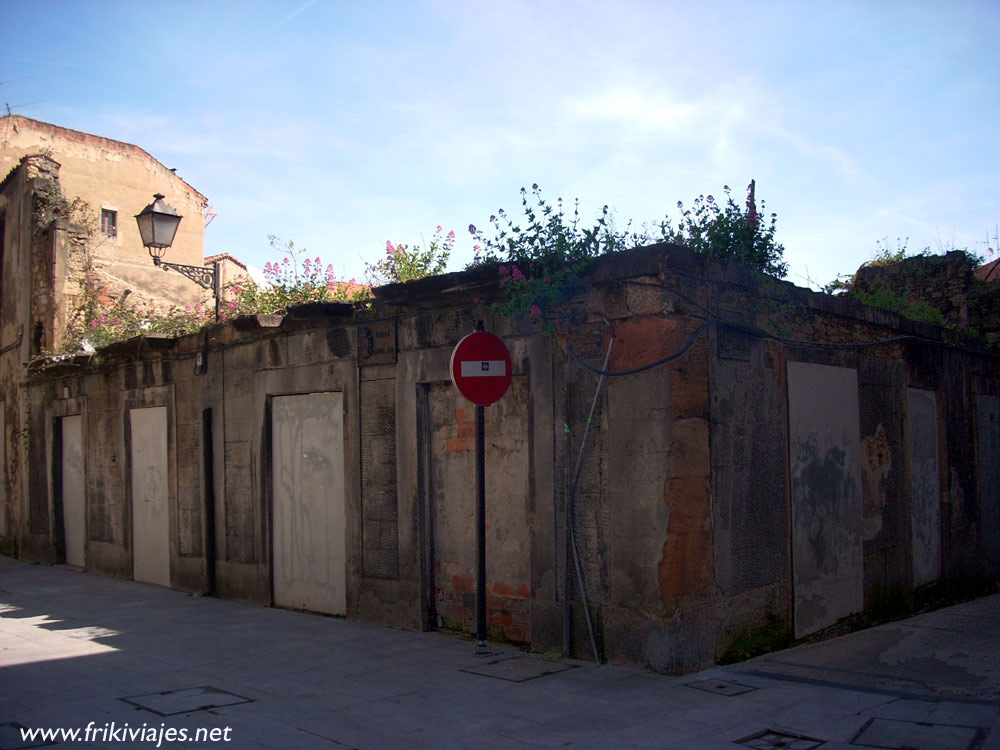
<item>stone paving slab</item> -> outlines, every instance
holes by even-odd
[[[29,565],[0,556],[0,728],[0,750],[15,746],[10,727],[163,726],[190,731],[231,729],[232,748],[517,748],[552,747],[740,749],[739,740],[777,743],[783,736],[823,742],[822,750],[860,750],[859,740],[973,743],[975,750],[1000,750],[1000,702],[995,688],[1000,671],[1000,597],[985,599],[860,634],[681,677],[582,662],[554,663],[511,649],[485,659],[475,656],[473,643],[433,633],[412,633],[331,618],[208,598],[62,568]],[[124,700],[149,695],[193,699],[156,712]],[[176,748],[224,748],[225,742],[174,742]],[[66,747],[117,747],[127,743],[76,742]],[[488,679],[483,675],[499,667],[506,679]]]

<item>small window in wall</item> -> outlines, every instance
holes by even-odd
[[[105,236],[113,237],[117,236],[117,211],[108,209],[102,209],[101,214],[101,231]]]

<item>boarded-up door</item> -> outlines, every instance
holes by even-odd
[[[343,396],[339,391],[274,397],[272,403],[273,563],[273,589],[275,605],[330,614],[346,615],[346,526],[344,484]]]
[[[486,524],[487,621],[491,637],[518,642],[530,642],[530,531],[528,515],[528,496],[530,455],[528,431],[527,378],[515,377],[507,394],[496,403],[485,408]],[[449,383],[430,385],[427,399],[430,452],[430,486],[432,521],[435,613],[441,626],[454,630],[475,631],[476,553],[475,407]]]
[[[167,437],[167,407],[130,409],[132,517],[133,547],[133,576],[134,580],[170,586],[169,483]]]
[[[62,462],[60,495],[62,499],[62,505],[66,558],[68,564],[81,567],[85,566],[86,515],[82,420],[80,415],[61,417],[61,454]]]
[[[787,365],[788,385],[793,575],[795,636],[800,637],[827,627],[841,618],[861,610],[863,606],[862,508],[860,485],[860,441],[857,376],[855,369],[793,362]]]
[[[989,574],[995,577],[1000,576],[1000,397],[981,394],[976,396],[977,451],[981,528],[982,541]]]
[[[920,586],[935,581],[940,577],[941,561],[940,495],[938,465],[938,443],[936,394],[932,391],[909,388],[908,393],[908,443],[911,479],[912,512],[911,516],[913,567],[913,585]]]

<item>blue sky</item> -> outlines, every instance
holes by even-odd
[[[471,257],[470,223],[484,227],[497,208],[518,209],[520,187],[538,183],[549,198],[579,199],[588,218],[608,203],[621,223],[678,219],[677,203],[732,186],[738,197],[751,178],[777,220],[791,281],[824,283],[870,259],[880,238],[909,237],[909,248],[967,247],[980,252],[1000,219],[1000,2],[964,2],[687,2],[432,1],[159,2],[0,0],[0,95],[18,114],[140,145],[206,195],[218,214],[206,231],[206,253],[229,252],[256,266],[281,258],[267,244],[272,232],[333,263],[340,277],[363,276],[365,263],[381,258],[386,242],[428,241],[438,223],[460,235],[450,269],[459,270]]]

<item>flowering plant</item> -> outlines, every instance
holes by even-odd
[[[125,292],[113,305],[102,309],[95,309],[90,317],[78,324],[71,325],[67,331],[66,341],[60,350],[68,352],[95,349],[142,335],[152,333],[180,336],[193,332],[215,321],[214,307],[199,303],[186,305],[182,308],[174,306],[164,309],[150,302],[128,304],[129,292]]]
[[[475,241],[473,266],[484,263],[498,263],[499,283],[506,293],[507,303],[501,306],[501,312],[513,317],[529,317],[534,324],[551,327],[544,319],[543,311],[555,308],[565,296],[566,287],[581,274],[585,266],[600,255],[616,252],[641,243],[641,235],[630,232],[630,224],[623,230],[616,229],[608,206],[604,205],[592,227],[582,226],[578,199],[574,202],[572,213],[567,215],[562,198],[558,198],[554,205],[546,200],[537,184],[532,184],[531,200],[525,187],[520,190],[524,223],[516,225],[502,208],[488,219],[493,228],[492,237],[470,224],[469,231]]]
[[[366,271],[369,282],[373,285],[404,282],[439,274],[445,270],[456,240],[455,231],[449,231],[445,236],[442,225],[438,225],[427,248],[410,247],[401,243],[386,242],[385,256],[374,264],[366,264]]]
[[[244,276],[226,286],[228,300],[223,303],[223,309],[230,314],[260,314],[281,313],[293,306],[310,302],[335,301],[357,301],[367,295],[367,288],[353,280],[347,281],[338,281],[332,263],[324,265],[320,257],[309,258],[305,249],[296,248],[293,241],[284,242],[274,235],[269,235],[268,239],[272,248],[282,251],[284,256],[280,262],[267,262],[264,267],[265,284],[259,284]]]
[[[784,248],[774,241],[776,215],[772,213],[766,222],[758,211],[752,182],[750,183],[745,213],[731,197],[729,186],[724,188],[727,198],[725,205],[719,205],[712,196],[699,196],[688,211],[678,202],[682,215],[679,229],[675,230],[668,217],[641,231],[631,231],[631,221],[621,229],[617,228],[607,205],[603,206],[592,227],[582,226],[578,200],[574,202],[572,213],[566,213],[561,197],[552,205],[543,197],[537,184],[532,184],[530,200],[526,188],[520,189],[524,223],[515,224],[502,209],[488,219],[493,228],[491,237],[471,224],[468,229],[475,241],[473,266],[483,263],[497,263],[500,284],[507,294],[507,303],[501,306],[502,312],[515,317],[525,316],[546,327],[544,311],[554,309],[565,299],[568,285],[580,276],[587,265],[599,256],[655,242],[669,242],[683,245],[715,259],[730,259],[747,264],[765,273],[780,276],[785,274],[788,266],[781,260]]]

